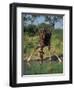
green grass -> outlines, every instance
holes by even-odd
[[[57,63],[50,63],[50,62],[49,63],[43,63],[43,64],[40,64],[40,63],[34,63],[32,62],[29,67],[28,65],[26,65],[26,68],[24,68],[25,69],[25,72],[22,72],[27,75],[34,75],[34,74],[57,74],[57,73],[63,73],[63,64],[58,62]],[[27,64],[27,63],[26,63]]]

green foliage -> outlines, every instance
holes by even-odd
[[[63,53],[63,30],[56,29],[58,30],[55,30],[52,34],[51,47],[52,45],[54,49],[55,47],[55,52],[58,56],[59,55]]]
[[[51,26],[50,28],[49,24],[42,23],[38,25],[30,24],[29,25],[24,27],[24,33],[26,33],[30,36],[34,36],[34,35],[38,34],[39,30],[42,28],[46,28],[51,29]]]
[[[37,29],[36,25],[31,25],[31,24],[28,26],[24,27],[24,33],[25,33],[30,36],[34,36],[38,30]]]
[[[38,28],[48,28],[48,29],[52,27],[50,25],[45,23],[42,23],[38,25]]]

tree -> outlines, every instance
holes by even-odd
[[[45,16],[45,21],[49,23],[50,26],[54,29],[55,24],[56,22],[60,22],[60,21],[62,18],[61,14],[60,16]]]
[[[33,25],[35,20],[37,20],[35,19],[41,15],[31,14],[24,14],[23,18],[25,23],[30,24],[32,24]]]
[[[38,28],[50,28],[50,25],[45,23],[42,23],[38,25]]]

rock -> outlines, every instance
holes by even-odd
[[[54,62],[58,61],[58,58],[54,55],[52,56],[51,57],[51,61],[55,61]]]

